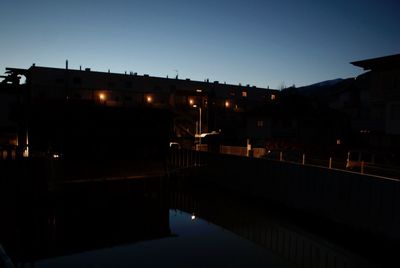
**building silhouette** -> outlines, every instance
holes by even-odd
[[[88,68],[77,70],[69,69],[67,61],[65,69],[34,66],[27,69],[7,68],[6,75],[1,83],[3,99],[8,110],[2,124],[6,139],[2,141],[3,148],[12,148],[11,155],[22,155],[27,153],[40,155],[52,150],[65,152],[85,148],[92,153],[97,151],[95,144],[110,143],[110,139],[118,141],[126,140],[106,147],[118,147],[133,148],[144,139],[150,144],[157,141],[160,135],[164,136],[163,144],[167,144],[166,139],[178,141],[188,147],[193,145],[195,134],[200,133],[220,132],[225,134],[228,140],[242,140],[246,138],[246,122],[244,114],[248,111],[278,98],[278,91],[248,85],[244,86],[208,81],[202,82],[196,81],[155,77],[133,73],[118,74],[106,72],[95,72]],[[139,136],[138,141],[129,143],[127,133],[131,137],[136,137],[138,132],[147,133]],[[20,84],[20,77],[26,77],[26,83]],[[128,124],[132,126],[128,132],[126,128]],[[114,154],[113,150],[108,148],[109,153]],[[198,115],[202,108],[202,116]],[[151,114],[146,119],[146,113]],[[96,110],[97,116],[92,113]]]
[[[366,72],[358,77],[305,88],[290,87],[281,91],[247,85],[232,85],[216,81],[211,82],[207,79],[203,82],[186,79],[153,77],[146,74],[142,75],[133,72],[122,74],[92,71],[88,68],[78,70],[56,68],[33,66],[27,69],[8,68],[1,84],[1,96],[0,141],[2,158],[13,158],[24,155],[42,155],[58,153],[83,156],[92,155],[103,157],[110,155],[118,155],[125,158],[133,152],[150,157],[170,143],[177,143],[186,148],[193,148],[196,143],[213,143],[214,151],[218,151],[218,144],[224,145],[245,146],[249,142],[255,147],[278,149],[285,147],[294,147],[304,151],[315,151],[344,154],[351,149],[360,149],[391,152],[400,147],[400,90],[400,54],[352,62],[355,66],[364,68]],[[204,137],[208,132],[219,135]],[[25,83],[20,83],[21,77],[25,77]]]
[[[390,152],[400,148],[400,54],[358,61],[350,63],[355,66],[363,68],[366,72],[353,79],[348,83],[340,88],[330,97],[329,106],[344,113],[349,118],[352,130],[357,136],[359,146],[373,150]]]

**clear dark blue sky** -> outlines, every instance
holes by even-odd
[[[89,67],[93,70],[119,72],[130,71],[163,77],[174,76],[179,72],[179,77],[202,81],[207,78],[233,84],[240,83],[275,88],[282,84],[301,86],[329,79],[351,77],[362,72],[348,63],[351,61],[400,53],[400,0],[313,0],[213,1],[170,0],[156,1],[101,1],[70,0],[66,1],[35,1],[9,0],[0,2],[0,72],[4,73],[5,67],[28,68],[33,62],[41,66],[64,67],[67,58],[71,68]]]

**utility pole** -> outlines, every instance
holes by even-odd
[[[202,128],[202,109],[203,108],[199,107],[199,144],[201,144],[201,140]]]

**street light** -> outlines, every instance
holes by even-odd
[[[228,108],[230,107],[230,103],[227,99],[227,101],[225,101],[225,107]]]
[[[100,93],[99,95],[99,99],[102,101],[103,101],[107,98],[106,97],[104,93]]]
[[[101,103],[105,103],[107,99],[107,95],[103,92],[101,92],[98,94],[98,98],[100,102]]]
[[[198,129],[196,129],[195,139],[197,136],[199,139],[199,144],[201,144],[201,140],[202,126],[202,109],[199,105],[199,107],[195,104],[191,106],[194,108],[198,108],[199,110],[199,122]]]

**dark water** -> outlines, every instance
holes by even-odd
[[[177,210],[169,210],[169,221],[171,233],[165,237],[142,241],[135,243],[122,244],[95,250],[90,250],[65,256],[42,259],[35,262],[35,267],[247,267],[291,267],[286,261],[281,259],[265,249],[213,224],[199,218],[192,220],[190,214]]]
[[[38,194],[21,193],[17,201],[7,206],[0,227],[0,243],[3,249],[2,262],[5,268],[7,259],[16,267],[367,267],[376,266],[377,262],[338,244],[304,229],[279,217],[279,213],[269,207],[232,194],[217,190],[209,186],[193,186],[187,179],[174,181],[156,178],[150,179],[93,182],[64,184],[49,192]]]

